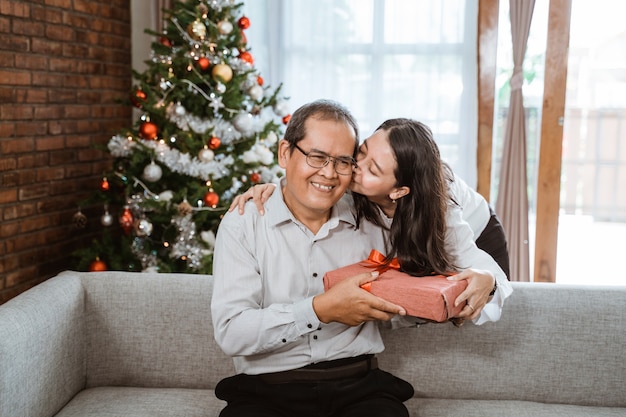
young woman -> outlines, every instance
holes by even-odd
[[[356,157],[357,167],[354,171],[351,186],[358,221],[369,221],[389,230],[390,247],[387,260],[397,256],[403,271],[417,276],[454,271],[461,271],[451,279],[468,279],[468,287],[456,300],[457,304],[467,300],[467,305],[458,317],[473,319],[478,324],[499,319],[503,301],[512,291],[503,269],[508,269],[508,258],[504,236],[495,215],[490,217],[488,203],[458,178],[454,178],[452,172],[441,159],[438,147],[434,141],[430,129],[422,123],[409,119],[388,119],[359,147]],[[274,190],[272,185],[254,187],[232,203],[231,209],[238,205],[241,212],[246,199],[256,195],[255,200],[262,201]],[[486,237],[490,247],[505,268],[500,268],[494,259],[476,246],[475,239],[481,236]],[[480,230],[488,226],[488,230]]]

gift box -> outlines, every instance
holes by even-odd
[[[455,307],[454,300],[467,288],[467,280],[455,281],[450,281],[443,275],[416,277],[399,271],[399,266],[396,260],[387,266],[382,265],[383,255],[373,249],[368,259],[358,263],[327,272],[324,276],[324,288],[327,290],[342,280],[361,273],[378,270],[380,274],[375,280],[361,287],[375,295],[404,308],[408,315],[437,322],[444,322],[459,314],[466,303],[464,302]]]

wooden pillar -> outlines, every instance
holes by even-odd
[[[478,78],[478,121],[477,144],[477,190],[488,202],[490,198],[492,158],[494,112],[496,67],[497,59],[498,24],[499,10],[499,0],[479,0],[478,9],[478,34],[477,38]]]
[[[549,11],[545,69],[544,97],[543,101],[537,193],[534,282],[556,282],[556,265],[559,215],[563,127],[564,122],[570,24],[572,0],[550,0]]]

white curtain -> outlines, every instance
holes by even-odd
[[[246,33],[255,63],[268,83],[274,86],[283,83],[283,93],[290,98],[289,105],[292,110],[316,98],[329,98],[342,102],[353,112],[359,121],[362,139],[367,138],[382,121],[395,117],[409,117],[422,121],[432,128],[445,160],[451,164],[456,173],[473,186],[476,181],[476,138],[477,126],[476,95],[476,50],[477,0],[246,0],[242,11],[251,19],[251,25]]]

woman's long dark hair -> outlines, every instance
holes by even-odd
[[[395,156],[397,164],[395,175],[397,187],[405,186],[410,188],[410,193],[396,201],[397,206],[390,229],[390,243],[392,251],[388,252],[386,261],[389,262],[396,255],[402,270],[412,275],[419,276],[435,274],[445,274],[456,270],[445,247],[446,223],[446,213],[450,197],[448,193],[447,181],[451,179],[451,171],[441,159],[439,149],[433,138],[431,130],[424,124],[410,119],[398,118],[385,121],[376,130],[387,131],[389,142]],[[358,221],[366,219],[380,226],[385,227],[376,204],[371,202],[364,196],[353,192]]]

